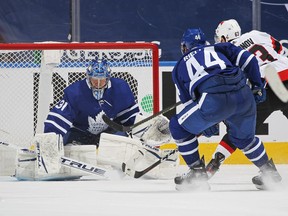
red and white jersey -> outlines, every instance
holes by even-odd
[[[262,32],[255,30],[250,31],[250,32],[243,34],[238,38],[232,41],[232,43],[246,50],[247,50],[255,55],[258,61],[262,77],[264,78],[264,70],[268,63],[272,65],[277,71],[282,81],[288,80],[288,58],[284,54],[283,48],[280,42],[275,39],[270,35],[264,32]]]

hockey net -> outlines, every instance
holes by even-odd
[[[112,77],[118,77],[126,80],[130,86],[141,111],[145,116],[159,111],[159,62],[158,45],[150,43],[51,43],[15,44],[0,44],[0,83],[1,89],[0,100],[2,104],[0,107],[0,141],[15,144],[21,147],[27,147],[35,134],[43,132],[44,121],[50,109],[62,98],[64,88],[76,81],[86,77],[85,73],[89,63],[95,58],[107,60],[112,70]],[[11,160],[9,154],[5,154],[6,147],[0,146],[0,161],[2,165],[0,175],[5,168],[3,161],[7,160]]]

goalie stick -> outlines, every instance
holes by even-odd
[[[60,161],[61,165],[69,167],[76,169],[93,174],[104,177],[105,178],[110,178],[107,176],[107,172],[106,170],[96,166],[79,161],[78,161],[74,159],[62,156],[60,159]]]
[[[110,127],[117,131],[125,132],[129,132],[130,131],[134,128],[156,117],[169,111],[173,109],[182,103],[181,102],[181,101],[178,102],[166,108],[159,112],[144,119],[134,124],[135,125],[127,126],[121,125],[117,123],[112,120],[107,116],[104,113],[103,118],[104,122]]]
[[[270,65],[267,65],[264,70],[265,74],[265,77],[268,83],[272,90],[282,102],[287,103],[288,101],[288,91],[287,89],[282,82],[275,68]]]
[[[70,158],[63,156],[61,156],[60,161],[61,165],[75,169],[90,173],[91,174],[92,174],[106,178],[110,178],[109,177],[107,174],[107,170],[104,169],[87,163]],[[12,148],[16,150],[21,150],[28,151],[32,153],[34,153],[35,152],[27,149],[18,148],[20,147],[17,145],[1,141],[0,140],[0,145],[1,145]]]
[[[125,163],[122,163],[122,170],[124,173],[128,173],[129,171],[129,175],[135,178],[139,178],[141,177],[156,167],[164,161],[166,161],[171,155],[175,154],[178,150],[179,149],[175,149],[173,150],[163,157],[161,158],[157,161],[143,170],[142,171],[138,171],[127,168]]]
[[[32,153],[34,153],[34,151],[26,149],[23,149],[16,145],[9,143],[1,141],[0,140],[0,145],[12,148],[16,150],[22,150],[26,151],[26,150]]]

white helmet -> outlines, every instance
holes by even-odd
[[[220,43],[221,41],[221,37],[223,36],[226,40],[226,42],[228,42],[237,38],[241,36],[241,29],[238,23],[235,19],[228,19],[230,20],[225,20],[219,23],[219,24],[215,31],[215,35],[214,37],[215,43]]]

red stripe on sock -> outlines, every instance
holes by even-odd
[[[223,147],[232,154],[235,150],[229,146],[230,145],[225,142],[226,141],[221,140],[220,145]]]

